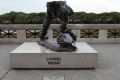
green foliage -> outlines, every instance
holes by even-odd
[[[28,23],[28,15],[26,14],[21,14],[23,13],[19,14],[15,17],[15,23],[19,24],[23,23],[22,24]]]
[[[71,16],[70,15],[69,22],[71,24],[120,24],[120,13],[116,12],[106,13],[108,12],[104,13],[97,14],[95,13],[91,13],[79,12],[75,12],[75,14]],[[46,14],[47,13],[29,13],[29,14],[21,12],[16,12],[12,11],[12,12],[1,15],[0,16],[0,24],[42,24],[44,21]],[[52,22],[53,24],[57,24],[59,23],[58,19],[54,19]]]

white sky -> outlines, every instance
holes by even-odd
[[[98,13],[106,12],[110,12],[114,11],[116,12],[120,12],[120,0],[66,0],[68,5],[70,5],[72,9],[76,12],[80,11],[89,12],[87,13],[91,12]],[[0,0],[0,14],[6,13],[11,11],[15,11],[19,12],[19,11],[28,13],[37,12],[46,12],[46,2],[50,0]]]

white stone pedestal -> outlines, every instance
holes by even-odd
[[[41,46],[36,42],[26,42],[24,43],[10,53],[10,62],[11,68],[96,68],[97,63],[97,59],[98,55],[97,51],[96,51],[85,42],[77,42],[76,45],[78,49],[77,51],[73,52],[54,52]]]

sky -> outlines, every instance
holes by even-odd
[[[91,13],[91,12],[95,13],[110,12],[120,12],[120,0],[65,0],[70,7],[75,11],[73,12],[84,12]],[[42,12],[46,12],[46,2],[50,0],[0,0],[0,14],[2,14],[7,13],[11,11],[22,12],[31,13],[35,12],[37,13]]]

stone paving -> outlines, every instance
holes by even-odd
[[[15,48],[21,44],[0,44],[0,80],[120,80],[120,49],[120,44],[89,44],[99,52],[98,63],[97,69],[93,70],[14,70],[10,69],[9,60],[9,52],[10,52]]]

